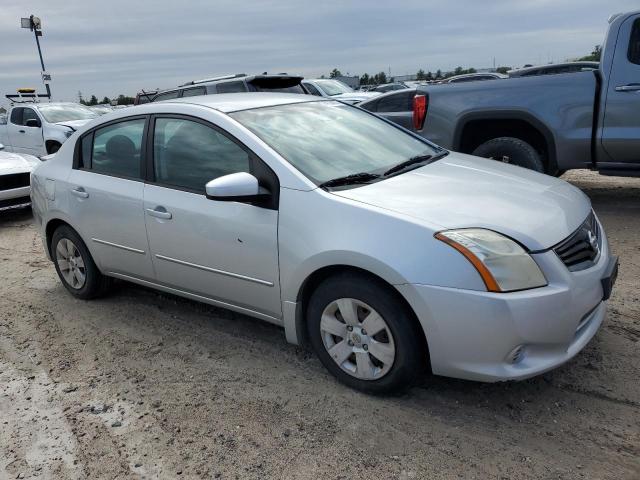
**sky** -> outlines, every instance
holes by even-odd
[[[383,71],[398,75],[414,73],[421,68],[427,71],[452,70],[457,66],[481,68],[496,65],[516,66],[562,61],[588,54],[603,41],[609,15],[639,8],[637,0],[404,0],[389,2],[374,0],[267,0],[263,1],[213,0],[82,0],[3,0],[0,12],[0,105],[4,103],[4,95],[22,87],[34,87],[44,91],[40,76],[40,66],[33,34],[27,29],[20,29],[20,18],[33,14],[42,18],[43,32],[41,42],[46,68],[53,78],[51,88],[55,100],[76,100],[79,90],[87,99],[90,95],[114,97],[121,93],[132,96],[141,89],[169,88],[190,80],[232,73],[286,72],[312,78],[329,73],[334,67],[351,75]]]

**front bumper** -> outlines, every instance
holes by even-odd
[[[4,190],[0,190],[0,211],[26,207],[31,204],[30,193],[30,187],[28,186]]]
[[[433,373],[446,376],[487,382],[525,379],[555,368],[575,356],[593,337],[602,323],[606,313],[607,286],[615,282],[617,259],[610,256],[606,238],[603,238],[602,253],[597,263],[589,269],[571,273],[552,250],[532,255],[548,279],[548,286],[519,292],[495,293],[434,286],[409,284],[397,286],[417,314],[428,341]],[[522,355],[515,364],[509,354],[518,346],[522,346]]]

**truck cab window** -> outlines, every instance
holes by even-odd
[[[628,60],[632,63],[640,65],[640,19],[635,19],[632,29],[628,51]]]

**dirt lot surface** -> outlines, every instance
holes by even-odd
[[[123,283],[107,298],[89,302],[76,300],[66,293],[46,257],[28,212],[3,214],[0,219],[0,478],[221,478],[225,479],[302,478],[344,479],[537,478],[640,479],[640,180],[608,178],[582,171],[565,176],[590,196],[622,264],[605,325],[586,349],[568,364],[541,377],[518,383],[484,384],[433,377],[399,398],[379,398],[362,395],[338,384],[310,353],[285,343],[283,330],[250,318]]]

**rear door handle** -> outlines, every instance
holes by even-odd
[[[19,133],[26,133],[25,130],[19,130]]]
[[[619,92],[629,92],[640,91],[640,84],[635,83],[637,84],[631,84],[619,86],[615,86],[615,90]]]
[[[151,216],[162,219],[167,219],[167,220],[172,218],[172,214],[164,209],[164,207],[156,207],[155,209],[149,208],[146,209],[147,213]]]
[[[77,187],[76,189],[72,189],[71,192],[73,195],[79,198],[83,198],[85,199],[89,197],[89,193],[85,191],[83,187]]]

